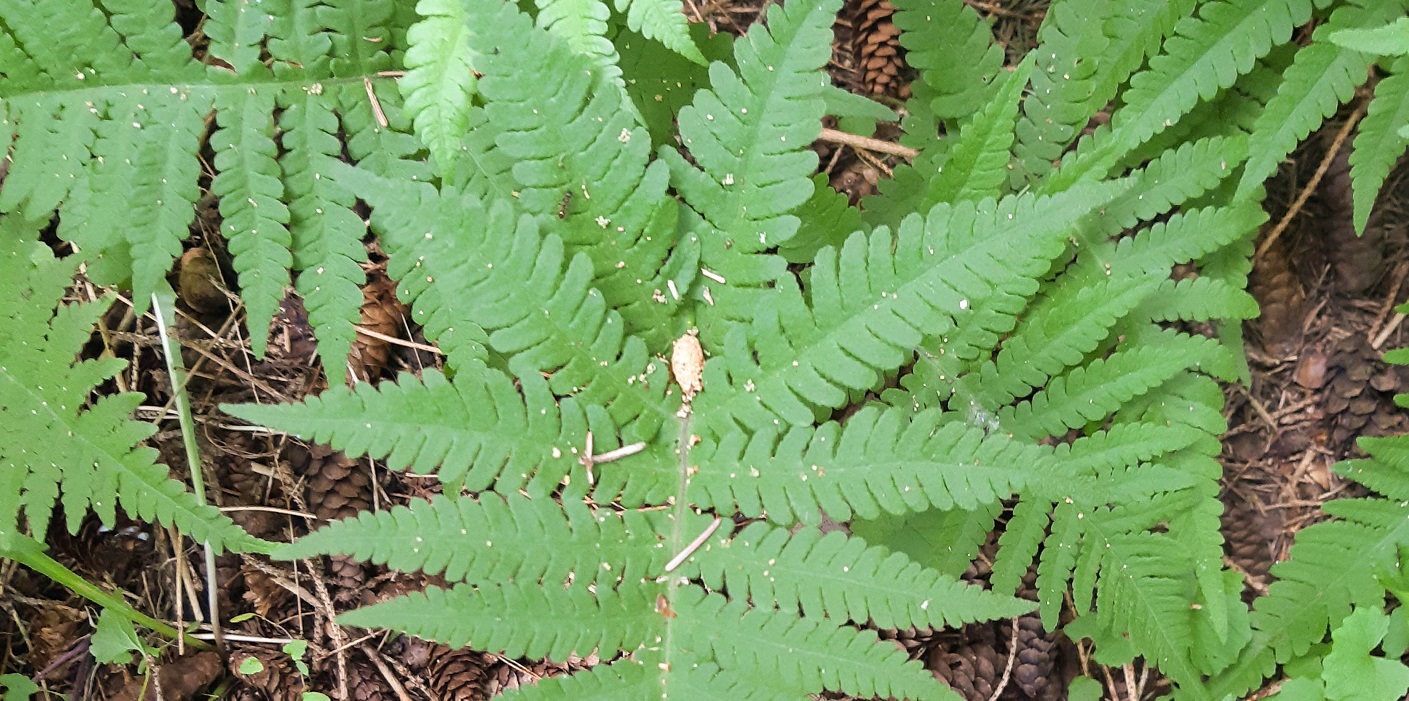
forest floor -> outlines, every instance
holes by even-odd
[[[1391,401],[1396,392],[1409,391],[1409,372],[1381,362],[1383,350],[1409,345],[1409,330],[1392,307],[1405,296],[1409,265],[1409,171],[1402,167],[1392,173],[1364,238],[1353,233],[1346,142],[1337,138],[1352,115],[1353,104],[1310,138],[1267,187],[1270,220],[1262,232],[1251,284],[1264,315],[1245,327],[1252,383],[1227,387],[1224,491],[1227,563],[1245,576],[1248,597],[1265,591],[1271,564],[1285,557],[1296,532],[1320,518],[1319,505],[1351,488],[1330,470],[1333,463],[1356,455],[1354,437],[1409,431],[1409,419]],[[219,601],[230,658],[171,647],[152,680],[169,701],[208,698],[298,700],[306,690],[346,699],[483,699],[565,667],[446,648],[409,638],[343,629],[329,622],[334,613],[418,588],[427,582],[336,557],[310,572],[305,565],[230,554],[217,559]],[[188,304],[180,324],[209,492],[242,526],[263,539],[286,540],[316,523],[427,496],[439,488],[433,479],[386,471],[379,464],[242,428],[216,409],[221,402],[293,402],[324,388],[305,311],[292,295],[276,319],[265,360],[252,358],[238,312],[204,280],[223,263],[214,199],[204,199],[176,282]],[[1157,674],[1140,666],[1102,669],[1080,647],[1021,618],[945,632],[887,631],[972,701],[1062,699],[1066,682],[1079,672],[1104,682],[1109,698],[1143,699],[1166,690]],[[99,665],[86,653],[93,612],[71,593],[11,562],[0,567],[0,670],[42,678],[50,697],[137,700],[144,681],[136,666]],[[123,591],[143,611],[189,622],[206,609],[200,553],[165,529],[128,521],[103,529],[92,516],[75,536],[57,524],[47,535],[52,554],[90,580]],[[838,85],[897,104],[909,81],[884,0],[847,0],[830,69]],[[148,395],[139,415],[161,425],[153,442],[178,478],[189,476],[154,324],[119,305],[102,323],[105,348],[132,362],[117,385]],[[359,339],[350,366],[363,381],[436,366],[438,357],[408,322],[374,249]],[[819,142],[815,147],[834,187],[857,198],[868,194],[896,157]],[[992,20],[1012,59],[1033,45],[1044,7],[1034,0],[968,1]],[[758,19],[767,0],[686,0],[690,12],[721,31],[737,33]],[[281,647],[290,640],[308,642],[306,674]],[[987,575],[982,555],[968,575],[979,581]],[[568,669],[592,665],[590,658],[570,661]]]

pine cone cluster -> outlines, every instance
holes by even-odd
[[[899,95],[902,60],[900,53],[899,30],[891,20],[897,9],[888,0],[859,0],[853,21],[855,29],[854,38],[859,73],[862,86],[873,95],[884,94]]]

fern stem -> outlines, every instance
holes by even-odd
[[[201,503],[208,503],[205,493],[203,474],[186,385],[188,378],[178,343],[173,340],[174,322],[174,293],[167,291],[152,293],[153,313],[157,320],[160,337],[172,386],[172,398],[178,415],[183,444],[191,473],[193,494]],[[216,579],[215,556],[208,542],[202,542],[205,559],[207,603],[212,629],[217,649],[225,650],[218,606]]]

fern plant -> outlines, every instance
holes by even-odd
[[[1283,655],[1239,600],[1240,581],[1220,565],[1217,438],[1224,428],[1218,382],[1244,376],[1237,322],[1257,313],[1245,287],[1264,176],[1360,79],[1369,59],[1328,51],[1324,33],[1381,24],[1405,10],[1398,0],[1057,1],[1043,23],[1039,48],[1009,72],[983,20],[961,0],[894,0],[918,79],[901,124],[916,155],[857,210],[815,178],[814,142],[827,111],[886,112],[842,99],[824,76],[837,0],[789,0],[721,55],[689,33],[674,4],[656,0],[515,3],[424,0],[416,6],[364,0],[205,2],[198,63],[163,2],[66,0],[0,10],[0,99],[14,162],[0,189],[0,212],[31,234],[52,214],[96,281],[132,284],[139,300],[162,286],[196,200],[202,139],[215,155],[213,179],[256,350],[293,267],[334,388],[299,405],[225,407],[235,416],[443,480],[446,495],[331,525],[279,550],[285,559],[337,552],[444,578],[446,585],[345,614],[342,620],[507,654],[559,658],[596,649],[607,664],[519,692],[528,698],[802,698],[828,690],[866,696],[953,698],[934,678],[871,629],[953,625],[1040,610],[1045,623],[1094,640],[1105,662],[1145,656],[1171,678],[1180,697],[1207,699],[1259,681]],[[415,321],[445,354],[445,367],[378,385],[341,386],[369,225]],[[955,579],[1004,515],[990,591]],[[1326,29],[1301,49],[1289,37],[1318,12]],[[854,535],[817,532],[824,514],[849,524]],[[1035,563],[1036,604],[1014,597]],[[941,554],[913,546],[923,539],[947,544]]]
[[[125,362],[109,357],[76,362],[98,319],[111,305],[112,298],[81,304],[60,303],[78,267],[73,259],[57,260],[39,237],[40,224],[15,215],[0,216],[0,323],[8,331],[0,341],[0,558],[13,559],[51,577],[89,599],[159,631],[175,636],[175,631],[77,576],[44,553],[42,541],[56,504],[62,504],[68,530],[75,533],[90,509],[111,527],[119,507],[130,516],[174,525],[196,540],[216,549],[261,550],[264,543],[250,536],[221,513],[196,498],[156,463],[156,450],[139,445],[155,431],[153,425],[130,418],[143,394],[131,392],[109,395],[90,402],[89,394],[122,371]]]
[[[585,67],[572,43],[510,4],[462,2],[463,21],[412,41],[459,41],[477,84],[424,98],[413,80],[404,110],[391,95],[380,100],[398,149],[320,162],[319,174],[371,205],[371,223],[413,317],[446,354],[446,368],[374,387],[336,388],[296,406],[226,406],[233,415],[442,479],[450,494],[329,526],[279,551],[279,558],[339,553],[443,577],[448,584],[343,615],[345,624],[394,628],[451,644],[553,659],[597,649],[611,663],[520,692],[530,698],[711,697],[801,698],[824,691],[911,698],[949,697],[940,684],[863,626],[935,626],[1018,614],[1028,607],[1012,597],[1039,549],[1039,605],[1049,626],[1058,625],[1067,585],[1093,638],[1129,633],[1129,644],[1190,690],[1231,658],[1248,634],[1235,580],[1222,570],[1216,460],[1222,398],[1214,378],[1235,379],[1240,367],[1230,347],[1166,323],[1244,318],[1256,312],[1243,287],[1250,236],[1265,215],[1223,185],[1248,152],[1245,135],[1213,135],[1161,151],[1135,167],[1065,177],[1062,168],[1009,168],[1026,151],[1024,92],[1049,65],[1033,57],[1006,75],[991,65],[996,49],[977,15],[958,2],[903,2],[897,21],[925,46],[931,31],[969,37],[963,62],[985,86],[952,84],[935,59],[909,106],[912,117],[953,114],[949,136],[935,137],[934,122],[907,121],[921,154],[858,213],[813,180],[815,140],[830,94],[823,75],[836,3],[786,2],[739,41],[677,116],[679,147],[649,148],[660,123],[644,124],[612,72]],[[955,550],[973,552],[1004,500],[1015,498],[989,592],[958,584],[959,558],[922,568],[895,538],[881,543],[813,530],[825,513],[866,533],[873,523],[921,514],[940,523]],[[1134,48],[1112,48],[1129,74],[1160,46],[1158,33]],[[398,135],[413,128],[440,158],[429,168]],[[697,379],[680,356],[697,340],[707,358]],[[1081,123],[1103,105],[1091,98],[1061,113]],[[1172,279],[1172,265],[1196,263],[1198,278]],[[437,99],[453,107],[427,117]]]

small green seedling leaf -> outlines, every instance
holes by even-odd
[[[129,619],[111,610],[105,609],[100,615],[96,629],[90,641],[90,651],[98,662],[105,664],[126,664],[132,661],[131,652],[143,652],[144,648],[133,624]]]
[[[19,674],[0,675],[0,686],[4,691],[3,701],[28,701],[34,693],[38,691],[38,687],[26,676]]]
[[[256,674],[264,670],[264,665],[259,659],[253,656],[249,656],[240,662],[238,668],[239,674],[248,675]]]
[[[309,675],[309,669],[303,659],[307,652],[308,643],[303,640],[294,640],[285,644],[282,648],[283,652],[291,657],[299,672],[306,677]]]

